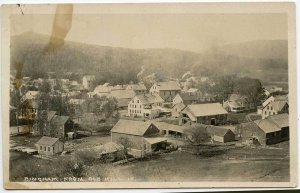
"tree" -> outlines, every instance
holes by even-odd
[[[242,78],[240,78],[235,84],[234,92],[246,96],[249,103],[254,105],[254,106],[256,109],[259,104],[260,106],[261,99],[262,101],[265,97],[265,93],[261,83],[258,79],[254,79],[246,77]]]
[[[129,148],[130,148],[134,145],[133,144],[128,138],[129,137],[121,137],[118,139],[118,143],[122,145],[124,147],[123,151],[120,151],[121,155],[119,153],[120,158],[121,157],[123,156],[126,161],[127,159],[127,155]]]
[[[195,125],[197,126],[192,126],[192,127],[184,131],[184,135],[185,135],[187,140],[192,144],[198,145],[202,143],[208,142],[209,140],[209,136],[206,130],[206,126],[202,125]]]
[[[49,93],[51,89],[51,88],[50,84],[46,81],[43,81],[39,89],[38,104],[38,110],[36,120],[37,125],[39,133],[39,135],[43,136],[48,125],[48,117],[49,99]]]

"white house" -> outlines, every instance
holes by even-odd
[[[136,95],[128,104],[128,115],[131,116],[136,117],[136,116],[140,117],[144,117],[152,119],[158,117],[159,115],[162,104],[165,101],[157,94],[143,94],[141,95]]]
[[[153,94],[159,94],[160,97],[166,102],[172,102],[174,98],[176,95],[177,94],[181,92],[181,88],[178,82],[174,81],[170,81],[166,82],[158,82],[154,83],[152,87],[150,89],[150,93]]]
[[[238,94],[231,94],[228,99],[228,100],[223,103],[223,106],[227,111],[232,112],[243,112],[249,109],[250,107],[250,102],[249,104],[247,96],[242,95]]]
[[[95,81],[95,76],[93,75],[87,75],[83,77],[82,82],[84,88],[88,90],[89,90],[93,89]]]
[[[288,99],[287,95],[282,95],[280,96],[270,96],[263,104],[261,112],[262,118],[263,119],[267,118],[268,116],[273,115],[285,113],[287,113],[289,112],[289,108]]]

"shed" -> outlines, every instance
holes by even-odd
[[[48,155],[52,155],[60,153],[64,150],[64,143],[59,140],[58,138],[55,138],[44,136],[35,144],[37,148],[39,154]]]
[[[209,126],[206,128],[207,132],[213,141],[224,143],[229,142],[231,142],[235,140],[235,134],[228,128],[221,127],[215,126]]]

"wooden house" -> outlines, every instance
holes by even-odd
[[[59,140],[58,138],[55,138],[44,136],[35,144],[37,148],[39,154],[46,155],[54,155],[60,153],[64,150],[64,143]]]

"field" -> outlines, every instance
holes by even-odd
[[[289,181],[289,156],[285,149],[258,149],[238,148],[236,149],[232,149],[222,154],[210,157],[193,155],[189,153],[181,151],[158,155],[151,159],[132,163],[125,166],[118,166],[119,173],[138,181],[217,181]]]
[[[264,149],[260,148],[238,147],[234,146],[215,149],[214,147],[210,147],[209,151],[204,154],[197,155],[184,151],[177,151],[161,154],[120,165],[115,166],[109,163],[105,163],[95,160],[89,159],[90,154],[86,154],[83,159],[74,157],[69,155],[61,156],[53,160],[45,160],[33,157],[23,153],[15,152],[10,152],[10,179],[13,181],[23,181],[25,177],[56,177],[60,178],[73,176],[82,177],[87,180],[90,177],[101,177],[102,180],[107,178],[113,181],[126,181],[130,180],[137,181],[158,181],[162,182],[169,181],[256,181],[289,181],[289,142],[284,142]],[[75,145],[79,148],[89,147],[92,144],[99,143],[105,143],[109,141],[109,137],[92,136],[92,137],[83,138],[81,142]],[[75,163],[81,163],[83,167],[79,170],[73,168]],[[21,137],[17,139],[23,141]]]

